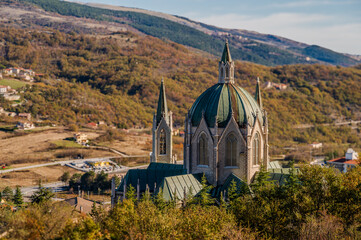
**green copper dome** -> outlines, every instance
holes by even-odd
[[[190,110],[190,118],[193,126],[198,126],[201,120],[203,115],[209,127],[214,127],[216,118],[219,127],[225,127],[233,115],[238,124],[241,126],[247,123],[253,125],[255,120],[254,116],[259,113],[260,122],[263,124],[263,112],[253,96],[241,87],[231,83],[217,83],[208,89],[200,96],[197,99]]]

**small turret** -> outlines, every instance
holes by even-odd
[[[229,48],[228,40],[226,40],[226,41],[221,59],[219,63],[219,83],[234,83],[234,63],[232,60]]]
[[[158,125],[162,118],[163,117],[166,119],[167,123],[169,122],[168,111],[166,98],[164,82],[163,77],[162,79],[160,89],[159,97],[158,102],[157,110],[156,115],[156,124]]]
[[[257,79],[257,83],[256,88],[255,99],[261,109],[263,108],[262,103],[261,95],[260,86],[260,81],[258,76]]]

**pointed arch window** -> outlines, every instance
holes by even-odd
[[[226,66],[226,76],[224,77],[229,78],[229,66]]]
[[[237,139],[233,133],[232,133],[227,137],[226,142],[226,166],[237,166]]]
[[[163,128],[160,132],[160,139],[159,143],[160,149],[160,153],[161,155],[165,155],[166,153],[166,134],[164,129]]]
[[[260,140],[259,133],[256,133],[253,141],[253,165],[259,165],[260,163]]]
[[[208,160],[208,152],[207,150],[208,146],[207,137],[205,133],[201,133],[200,138],[199,136],[198,149],[198,165],[209,165]]]
[[[224,78],[224,70],[222,66],[220,69],[220,77],[221,79]]]

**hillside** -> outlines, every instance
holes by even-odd
[[[49,77],[42,79],[24,92],[23,97],[28,100],[22,105],[14,107],[11,103],[0,99],[2,107],[9,111],[24,112],[31,112],[35,118],[66,125],[79,124],[103,120],[109,125],[115,125],[119,127],[150,126],[158,95],[160,80],[164,76],[169,107],[174,112],[175,124],[182,126],[186,112],[200,93],[217,82],[218,66],[218,59],[210,58],[176,43],[166,42],[153,37],[139,35],[129,32],[98,35],[63,33],[46,28],[40,31],[5,27],[0,25],[0,67],[17,66],[33,69],[37,72],[46,73]],[[288,88],[284,91],[269,89],[262,91],[265,107],[269,113],[270,123],[270,137],[273,146],[286,146],[295,142],[308,143],[316,140],[325,142],[350,144],[356,147],[360,147],[360,138],[347,127],[324,127],[320,124],[330,123],[341,118],[360,119],[361,89],[361,69],[314,65],[300,65],[269,67],[237,61],[235,75],[237,83],[253,94],[257,76],[264,82],[284,83]],[[294,126],[301,124],[316,124],[316,128],[295,130]]]
[[[330,50],[322,48],[318,50],[320,54],[308,54],[303,50],[307,45],[284,38],[272,35],[262,34],[250,31],[230,29],[224,29],[195,22],[186,18],[136,9],[120,8],[102,5],[95,5],[96,7],[69,2],[54,0],[20,0],[21,4],[17,3],[17,8],[24,4],[28,7],[27,2],[34,4],[47,11],[57,13],[64,16],[70,16],[110,22],[117,24],[123,24],[126,28],[135,30],[148,35],[163,39],[166,39],[210,53],[216,55],[221,53],[225,36],[229,39],[234,58],[242,60],[270,66],[301,63],[320,63],[347,66],[354,65],[360,62],[360,61],[340,53],[334,53],[328,58],[317,57],[325,51],[325,55]],[[36,21],[37,24],[49,25],[49,23],[40,21]],[[12,5],[13,1],[7,0]]]

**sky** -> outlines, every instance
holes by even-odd
[[[219,27],[243,29],[256,31],[262,33],[273,34],[308,44],[314,44],[331,49],[338,52],[361,55],[361,0],[253,0],[255,1],[247,0],[182,0],[76,0],[82,2],[103,3],[118,6],[141,8],[185,17],[208,24],[214,25]]]

